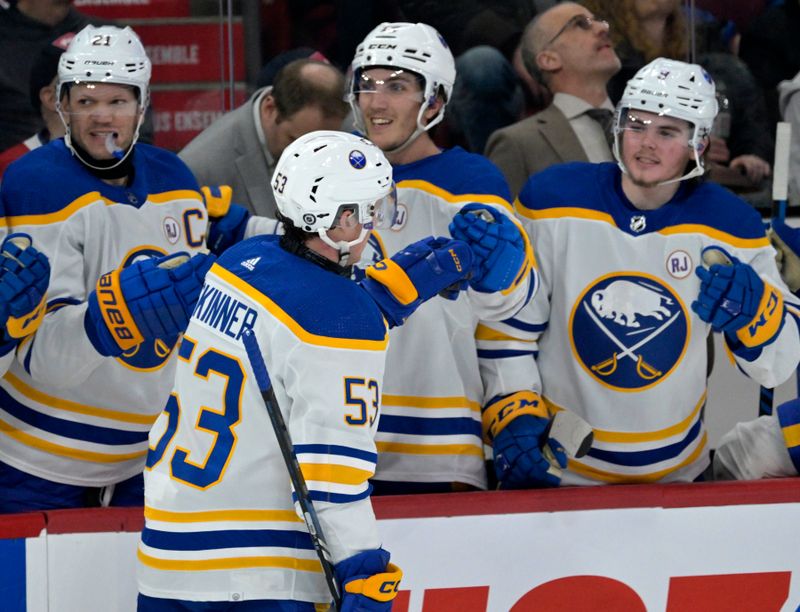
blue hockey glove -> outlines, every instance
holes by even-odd
[[[14,342],[35,332],[44,317],[46,306],[46,294],[50,277],[50,265],[46,256],[31,246],[32,240],[27,234],[15,233],[7,236],[0,246],[0,327],[3,331],[3,343]]]
[[[711,266],[707,269],[701,265],[696,268],[696,274],[701,280],[700,293],[691,307],[703,321],[710,323],[714,331],[723,332],[732,339],[751,349],[761,347],[773,341],[781,330],[784,320],[784,310],[783,297],[777,289],[764,282],[750,265],[743,263],[719,247],[708,247],[703,250],[703,260]],[[713,261],[722,263],[709,263]]]
[[[485,440],[493,446],[495,473],[502,489],[530,488],[544,486],[559,486],[561,478],[561,469],[567,466],[567,455],[557,442],[548,440],[550,421],[547,410],[539,395],[531,391],[522,391],[511,395],[493,399],[484,410],[482,418]]]
[[[358,283],[367,291],[383,313],[391,327],[400,326],[424,302],[442,292],[450,299],[466,286],[466,282],[473,269],[473,254],[465,242],[450,239],[427,237],[402,249],[390,258],[386,258],[366,268],[366,277]]]
[[[774,219],[771,224],[771,229],[768,233],[771,242],[777,253],[776,259],[782,278],[792,292],[797,296],[800,291],[800,229],[789,227],[782,220]]]
[[[475,256],[476,270],[470,282],[470,286],[477,291],[486,292],[502,291],[508,289],[522,280],[529,266],[526,244],[519,227],[507,216],[488,205],[478,204],[468,204],[463,207],[448,226],[452,236],[469,244]]]
[[[381,548],[363,552],[348,558],[335,565],[334,572],[342,591],[342,604],[339,612],[390,612],[392,603],[397,594],[402,576],[400,568],[389,562],[390,554],[385,550]]]
[[[251,214],[249,210],[232,202],[232,188],[226,184],[219,186],[205,186],[201,188],[209,217],[209,224],[206,242],[208,249],[217,256],[234,244],[242,241]]]
[[[90,294],[84,324],[88,337],[98,352],[107,356],[117,356],[146,340],[155,339],[172,339],[185,330],[201,290],[205,275],[216,257],[210,254],[198,254],[191,258],[185,253],[176,253],[159,258],[138,261],[125,268],[107,273],[100,277],[95,290]]]

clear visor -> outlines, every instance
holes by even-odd
[[[415,74],[401,69],[397,69],[379,79],[362,70],[355,72],[351,91],[354,96],[358,96],[362,94],[382,94],[391,98],[406,99],[421,103],[424,97],[421,79]]]
[[[678,144],[688,147],[692,136],[693,126],[685,120],[668,116],[664,114],[656,115],[652,113],[644,113],[631,109],[625,108],[620,112],[619,129],[636,139],[642,139],[646,137],[661,145]]]
[[[395,223],[397,219],[397,202],[396,189],[393,185],[390,193],[368,205],[366,210],[362,211],[360,215],[355,214],[349,215],[342,215],[343,211],[354,210],[354,205],[345,205],[341,207],[336,220],[333,226],[348,228],[356,227],[360,222],[365,229],[390,229]]]

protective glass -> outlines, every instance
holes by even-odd
[[[630,109],[623,109],[620,116],[620,130],[627,132],[635,138],[641,139],[646,136],[653,141],[660,145],[671,145],[678,144],[688,147],[692,129],[689,123],[681,120],[677,121],[664,122],[644,117]],[[668,115],[670,111],[666,110],[663,114]]]
[[[571,29],[575,28],[587,31],[591,30],[595,22],[598,23],[605,29],[609,29],[610,25],[606,20],[583,14],[579,14],[574,16],[568,20],[564,26],[549,40],[545,46],[548,46],[554,42],[565,32]]]
[[[382,198],[376,201],[372,206],[372,221],[364,225],[372,229],[389,229],[394,226],[397,219],[397,192],[393,183],[391,192]]]
[[[420,77],[404,70],[398,68],[383,79],[377,79],[362,71],[358,71],[353,80],[352,89],[352,94],[356,96],[363,94],[382,94],[391,98],[400,99],[408,99],[421,103],[424,97],[423,88]]]
[[[354,210],[355,205],[345,205],[340,208],[337,214],[337,218],[332,227],[338,226],[348,229],[354,227],[360,222],[365,229],[390,229],[395,223],[397,219],[397,200],[396,189],[393,185],[390,193],[383,197],[368,205],[365,210],[359,211],[359,215],[350,215],[342,218],[342,213],[347,210]]]

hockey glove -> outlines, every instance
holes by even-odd
[[[522,231],[509,217],[488,205],[478,204],[468,204],[463,207],[448,226],[452,236],[469,244],[475,256],[475,273],[470,282],[470,286],[475,290],[487,293],[509,289],[523,278],[529,263]]]
[[[242,241],[251,214],[249,210],[232,202],[232,188],[226,184],[219,186],[205,186],[201,188],[209,217],[209,224],[206,245],[211,252],[218,255],[234,244]]]
[[[522,391],[511,395],[494,399],[485,409],[482,418],[485,438],[493,447],[495,473],[501,489],[517,489],[559,485],[563,468],[568,464],[566,454],[559,443],[547,441],[550,422],[547,410],[538,394],[531,391]]]
[[[450,299],[456,297],[459,290],[466,288],[466,282],[473,269],[473,253],[463,241],[442,238],[427,237],[404,248],[391,257],[382,260],[366,268],[366,277],[358,283],[371,295],[391,327],[399,326],[424,302],[442,292]]]
[[[0,327],[3,331],[2,338],[4,343],[15,342],[35,332],[44,317],[46,306],[46,294],[50,277],[50,265],[47,257],[31,246],[32,240],[27,234],[15,233],[7,236],[0,246]]]
[[[788,226],[782,221],[774,219],[771,224],[771,229],[768,233],[771,242],[777,253],[776,259],[782,278],[792,292],[797,295],[800,290],[800,230]]]
[[[342,604],[339,612],[390,612],[392,603],[397,594],[402,576],[402,571],[396,565],[389,563],[390,553],[380,548],[363,552],[348,558],[335,565],[334,571],[342,591]]]
[[[764,282],[750,265],[743,263],[719,247],[708,247],[703,250],[703,259],[710,267],[697,266],[696,273],[701,282],[698,298],[691,304],[692,308],[702,320],[710,324],[715,331],[723,332],[735,343],[750,349],[763,347],[773,341],[781,330],[784,320],[784,310],[783,297],[777,289]]]
[[[117,356],[146,340],[155,339],[172,339],[185,330],[201,290],[205,275],[216,257],[210,254],[198,254],[190,258],[188,254],[181,252],[159,258],[138,261],[120,270],[115,270],[101,276],[94,291],[90,294],[84,324],[88,337],[98,352],[106,356]]]

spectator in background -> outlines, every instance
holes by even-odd
[[[765,203],[766,186],[761,182],[770,174],[773,145],[772,135],[775,130],[766,120],[762,93],[747,69],[734,55],[717,51],[717,41],[702,39],[697,47],[705,53],[700,53],[696,61],[705,67],[717,83],[719,98],[727,98],[727,111],[723,108],[711,141],[708,157],[710,178],[732,189],[755,204]],[[583,0],[583,4],[597,14],[605,16],[611,24],[611,37],[622,63],[622,70],[609,82],[609,95],[615,104],[627,82],[637,70],[657,56],[679,60],[687,59],[689,49],[688,25],[679,0]]]
[[[786,0],[781,3],[775,3],[758,17],[753,20],[749,28],[743,32],[740,47],[740,57],[747,65],[759,84],[764,89],[767,104],[768,120],[772,125],[779,120],[777,87],[781,81],[792,79],[800,70],[800,46],[797,39],[800,29],[800,0]]]
[[[545,107],[550,101],[546,89],[527,76],[520,60],[519,46],[524,26],[538,13],[555,4],[555,0],[469,0],[459,3],[457,10],[451,4],[429,0],[400,0],[399,5],[407,21],[429,23],[440,32],[456,58],[457,77],[449,106],[450,112],[445,123],[450,139],[461,142],[469,151],[482,153],[491,133]]]
[[[29,151],[47,143],[52,139],[58,138],[64,135],[65,129],[58,115],[56,107],[55,86],[59,59],[73,37],[75,33],[69,32],[59,37],[41,50],[32,68],[30,78],[30,100],[33,107],[39,112],[44,124],[43,128],[25,140],[0,153],[0,180],[8,165]]]
[[[517,195],[529,176],[553,164],[574,161],[604,162],[613,160],[609,141],[614,108],[607,95],[606,87],[609,80],[620,68],[620,62],[611,45],[607,23],[595,18],[587,9],[576,3],[566,2],[557,5],[536,17],[525,29],[522,41],[522,57],[529,72],[537,77],[554,95],[553,102],[541,112],[495,132],[489,139],[485,154],[504,172],[513,196]]]
[[[316,130],[336,130],[340,128],[348,112],[348,107],[344,100],[344,76],[337,68],[324,62],[307,59],[299,59],[289,63],[276,74],[273,85],[257,90],[245,104],[221,117],[192,140],[179,154],[201,184],[210,185],[228,184],[233,188],[233,201],[245,206],[252,214],[274,218],[276,210],[273,192],[270,186],[275,165],[286,146],[301,135]]]
[[[72,8],[72,0],[18,0],[9,4],[0,1],[0,151],[4,151],[29,137],[43,127],[43,121],[38,111],[31,103],[28,88],[31,70],[41,50],[53,40],[68,32],[77,32],[89,23],[98,23],[102,21],[84,15]]]

